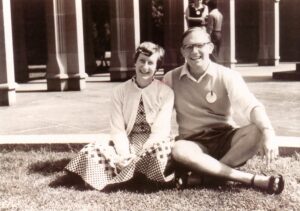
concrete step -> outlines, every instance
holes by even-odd
[[[296,70],[283,71],[277,72],[273,72],[273,79],[279,80],[292,81],[300,81],[300,63],[297,63],[296,66]]]
[[[19,144],[85,144],[98,141],[105,142],[109,142],[109,135],[104,133],[100,134],[76,134],[54,135],[0,135],[0,145]],[[282,156],[290,155],[296,152],[300,153],[300,137],[282,136],[277,136],[276,142],[277,142],[279,149],[279,154]]]

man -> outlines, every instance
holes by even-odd
[[[284,181],[281,175],[274,176],[256,175],[235,169],[235,167],[241,166],[261,149],[266,157],[268,165],[278,155],[278,148],[274,142],[274,130],[267,116],[263,106],[250,92],[247,87],[241,76],[235,71],[212,62],[209,57],[214,48],[209,35],[206,31],[198,27],[194,27],[189,29],[183,34],[181,52],[186,62],[183,66],[177,68],[167,73],[164,78],[164,82],[174,90],[175,94],[175,102],[176,116],[179,127],[179,133],[172,151],[172,155],[175,161],[194,173],[201,175],[208,175],[247,184],[265,190],[269,193],[281,193],[284,185]],[[239,128],[234,128],[232,117],[232,108],[239,109],[244,113],[251,123],[249,125]],[[177,184],[180,189],[188,183],[187,176],[177,175]]]
[[[215,0],[210,0],[207,4],[209,10],[209,14],[207,18],[207,30],[208,32],[211,36],[212,41],[214,45],[215,46],[213,51],[212,56],[213,61],[217,61],[218,56],[220,48],[222,36],[221,32],[222,26],[223,16],[217,7],[217,1]]]

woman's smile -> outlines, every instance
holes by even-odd
[[[150,72],[148,69],[142,68],[138,71],[142,74],[145,75],[150,75],[151,70]]]

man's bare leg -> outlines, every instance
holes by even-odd
[[[207,151],[204,146],[198,143],[192,141],[184,140],[178,140],[175,144],[172,151],[173,157],[176,161],[186,166],[196,173],[201,174],[206,174],[222,178],[229,180],[240,182],[246,184],[251,184],[254,175],[250,173],[245,172],[232,168],[239,165],[243,163],[253,156],[257,151],[259,147],[260,133],[254,125],[250,125],[245,127],[238,130],[234,136],[232,142],[232,147],[226,155],[219,161],[206,153]],[[270,177],[262,175],[256,175],[254,183],[257,187],[267,188],[268,182]]]
[[[191,141],[183,140],[178,140],[175,144],[172,151],[173,158],[178,162],[187,167],[196,173],[201,174],[206,174],[219,177],[230,180],[237,181],[248,184],[250,184],[253,176],[252,174],[244,172],[234,169],[227,165],[222,163],[216,159],[205,153],[205,151],[200,144]]]
[[[238,166],[242,164],[251,158],[258,152],[260,145],[261,137],[262,133],[260,131],[256,126],[252,124],[241,128],[235,133],[232,139],[231,143],[231,147],[229,151],[220,159],[220,163],[221,162],[229,166],[234,167]]]

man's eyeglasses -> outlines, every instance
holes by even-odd
[[[210,43],[211,42],[207,42],[205,43],[200,43],[185,45],[182,46],[183,50],[187,51],[188,52],[192,52],[195,47],[196,49],[197,50],[202,49],[205,45]]]

